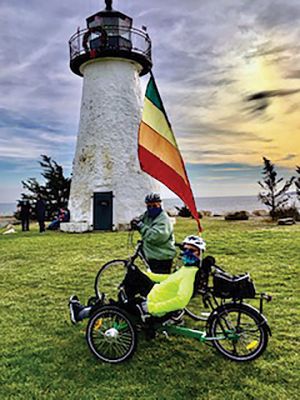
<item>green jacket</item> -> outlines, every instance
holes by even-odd
[[[166,260],[173,259],[176,254],[174,237],[173,232],[173,228],[170,220],[166,212],[162,211],[155,219],[150,218],[147,214],[147,212],[143,214],[140,218],[142,223],[139,229],[142,237],[143,243],[143,248],[145,255],[147,259]]]
[[[198,269],[198,267],[184,267],[184,266],[174,273],[169,275],[163,274],[155,274],[150,272],[146,272],[148,277],[155,282],[161,282],[154,285],[147,297],[147,303],[149,314],[160,316],[173,311],[185,308],[188,304],[193,294],[195,276]]]

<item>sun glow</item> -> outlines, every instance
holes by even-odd
[[[286,71],[281,68],[276,63],[272,63],[268,57],[240,57],[234,68],[230,71],[231,77],[235,78],[231,86],[221,86],[216,96],[216,104],[213,110],[209,110],[204,117],[216,127],[232,133],[218,138],[211,135],[200,139],[201,145],[201,150],[205,150],[209,155],[204,161],[208,163],[215,163],[236,162],[256,165],[260,164],[263,156],[268,157],[279,166],[293,168],[300,163],[300,127],[299,116],[296,110],[300,101],[300,95],[297,91],[298,81],[284,79]],[[196,162],[195,144],[183,143],[184,148],[189,152],[191,162]],[[259,97],[249,101],[249,98],[254,95]]]

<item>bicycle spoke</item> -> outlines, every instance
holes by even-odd
[[[130,356],[135,347],[135,333],[129,320],[124,317],[121,312],[115,308],[110,309],[107,307],[108,311],[104,311],[99,313],[97,318],[93,320],[91,318],[91,325],[88,325],[88,336],[90,339],[88,343],[91,349],[97,357],[101,358],[103,361],[112,362],[120,362]]]

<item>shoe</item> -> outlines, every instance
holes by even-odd
[[[183,321],[183,317],[185,313],[184,310],[177,310],[179,311],[175,311],[171,317],[172,320],[174,321],[181,322]]]
[[[165,325],[172,325],[183,326],[184,324],[184,319],[183,321],[184,314],[184,310],[180,310],[175,312],[174,312],[169,319],[168,319],[162,324]]]
[[[80,311],[85,307],[80,304],[79,299],[76,295],[72,295],[69,300],[69,305],[70,317],[72,324],[77,324],[80,320],[81,322],[81,318],[79,318],[79,315]]]
[[[167,320],[162,324],[165,325],[169,325],[184,326],[185,324],[184,320],[183,319],[179,320],[175,320],[172,318],[171,318]]]

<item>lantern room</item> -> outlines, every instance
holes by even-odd
[[[132,26],[132,18],[112,8],[112,1],[106,0],[106,8],[102,11],[96,13],[86,19],[87,28],[78,31],[69,39],[70,59],[70,68],[77,75],[82,76],[81,66],[87,62],[100,58],[109,57],[114,57],[130,59],[140,64],[141,68],[140,73],[141,76],[146,74],[152,69],[151,50],[151,41],[145,29],[141,30],[137,29]]]

